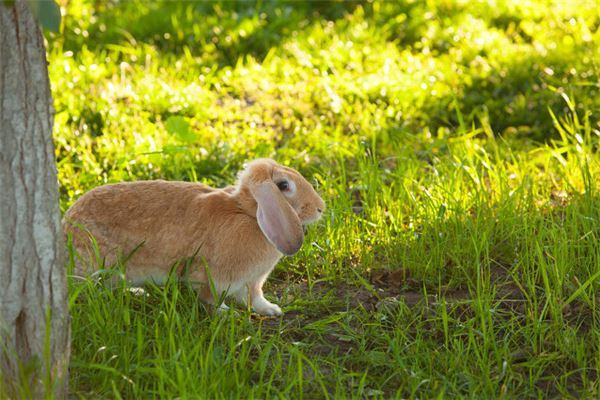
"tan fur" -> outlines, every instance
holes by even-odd
[[[71,235],[75,249],[83,259],[77,264],[76,273],[91,274],[96,266],[90,235],[97,241],[100,256],[108,267],[127,256],[125,278],[134,286],[150,279],[163,283],[172,267],[179,263],[175,271],[181,275],[186,258],[195,256],[187,273],[203,301],[214,303],[209,287],[206,266],[218,292],[227,292],[242,301],[249,299],[256,312],[272,315],[281,314],[281,309],[263,298],[262,285],[283,254],[265,237],[257,221],[257,203],[252,194],[267,187],[273,188],[278,179],[292,180],[296,186],[296,194],[278,197],[281,205],[284,198],[304,225],[317,220],[324,209],[324,203],[312,187],[297,171],[280,165],[269,159],[259,159],[252,162],[241,172],[236,186],[216,189],[198,183],[158,181],[141,181],[101,186],[86,193],[66,212],[63,222],[65,233]],[[302,231],[297,232],[290,229],[291,241],[302,241]]]

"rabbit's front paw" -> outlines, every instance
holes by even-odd
[[[253,308],[258,314],[270,316],[279,316],[283,314],[281,309],[278,305],[274,304],[263,298],[253,302]]]

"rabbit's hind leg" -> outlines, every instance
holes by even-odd
[[[213,293],[210,285],[207,281],[206,273],[203,271],[195,271],[190,274],[188,278],[192,286],[197,293],[199,298],[203,303],[211,305],[216,305],[215,295],[219,296],[219,293]],[[217,312],[227,311],[229,308],[223,301],[224,296],[220,296],[218,300],[220,304],[218,305]]]

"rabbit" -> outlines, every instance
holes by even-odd
[[[127,182],[100,186],[84,194],[66,212],[63,219],[63,229],[83,261],[76,264],[75,273],[87,275],[93,273],[95,255],[91,236],[96,241],[100,256],[108,266],[125,257],[125,278],[128,285],[139,286],[149,280],[163,284],[173,269],[178,279],[188,279],[203,302],[215,305],[215,295],[226,294],[251,307],[259,314],[276,316],[282,314],[281,308],[264,297],[262,287],[282,255],[294,255],[300,248],[304,239],[304,226],[320,219],[325,209],[325,203],[306,179],[294,169],[283,166],[270,159],[263,158],[249,162],[239,174],[236,185],[220,189],[197,183],[167,181],[161,180]],[[194,260],[185,269],[180,260]],[[229,309],[224,303],[219,308]]]

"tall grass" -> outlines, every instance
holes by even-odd
[[[208,2],[67,2],[63,35],[49,37],[50,72],[56,109],[55,137],[63,211],[85,191],[102,183],[138,179],[180,179],[218,185],[231,183],[245,159],[268,155],[301,170],[322,193],[329,207],[324,219],[307,233],[305,245],[297,255],[283,260],[267,283],[267,296],[283,306],[283,318],[261,318],[238,306],[218,315],[201,304],[187,284],[169,281],[164,288],[149,286],[144,293],[70,277],[70,305],[73,327],[71,390],[75,397],[148,398],[544,398],[597,397],[599,392],[600,344],[600,241],[598,72],[593,55],[598,52],[600,15],[593,2],[580,1],[576,3],[499,1],[494,8],[482,2]]]

